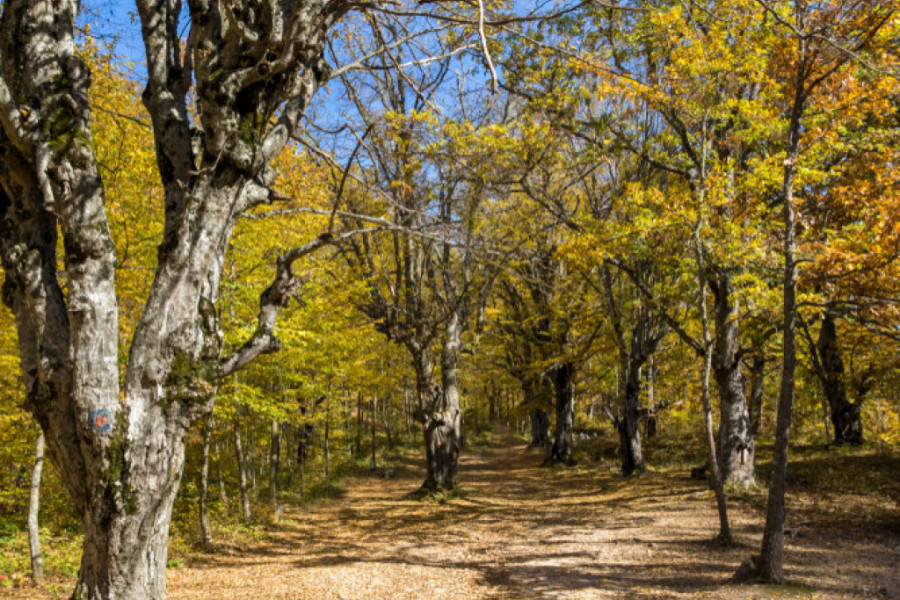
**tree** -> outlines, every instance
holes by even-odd
[[[835,443],[842,444],[859,445],[863,444],[862,415],[862,397],[857,398],[855,402],[851,402],[847,388],[844,364],[838,342],[837,325],[837,310],[834,302],[828,302],[822,313],[818,339],[814,342],[805,323],[801,323],[801,330],[808,343],[808,349],[814,372],[820,381],[829,407]],[[870,385],[864,384],[861,388],[866,389]]]
[[[129,349],[124,379],[120,386],[118,312],[115,278],[116,258],[105,206],[106,194],[92,141],[89,66],[76,48],[77,2],[4,2],[0,22],[0,142],[4,154],[0,206],[3,216],[2,255],[6,278],[3,298],[15,314],[28,406],[46,434],[48,455],[57,466],[84,522],[85,544],[75,595],[81,598],[139,597],[164,598],[168,524],[183,465],[185,430],[210,411],[217,383],[280,344],[273,332],[276,313],[301,284],[290,268],[299,257],[330,242],[325,236],[281,256],[275,281],[261,296],[258,329],[234,354],[223,356],[216,306],[225,250],[237,217],[253,207],[277,199],[270,162],[285,147],[316,90],[329,75],[323,55],[330,28],[354,6],[327,0],[287,4],[265,2],[234,5],[189,2],[190,31],[185,45],[179,37],[181,1],[142,0],[137,3],[147,55],[147,85],[142,97],[151,117],[164,209],[164,222],[156,272]],[[57,268],[57,229],[62,233],[64,270]]]
[[[894,15],[889,3],[836,1],[814,6],[801,1],[775,7],[760,1],[766,10],[766,16],[775,19],[786,33],[782,59],[790,78],[784,89],[785,120],[784,153],[781,184],[778,199],[782,207],[784,274],[783,283],[782,374],[776,421],[775,450],[767,504],[766,521],[760,557],[748,560],[736,574],[737,581],[754,576],[777,583],[784,583],[783,566],[785,507],[785,495],[791,415],[795,390],[798,258],[797,230],[798,212],[794,196],[802,159],[801,142],[804,136],[804,119],[808,117],[811,100],[820,92],[822,86],[853,62]]]

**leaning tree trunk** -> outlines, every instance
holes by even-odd
[[[713,370],[720,395],[719,464],[723,483],[737,485],[746,489],[755,482],[755,443],[745,391],[745,379],[741,369],[741,355],[738,320],[738,308],[730,273],[720,268],[708,281],[715,298],[715,334],[713,358]]]
[[[817,348],[820,358],[821,372],[819,373],[824,393],[829,405],[835,443],[844,444],[859,445],[863,443],[863,433],[861,415],[861,402],[850,403],[845,384],[845,372],[837,337],[834,307],[830,302],[823,313]]]
[[[570,465],[574,463],[573,455],[574,445],[574,389],[573,382],[575,370],[573,364],[569,362],[564,362],[551,370],[551,377],[553,385],[555,399],[556,421],[555,435],[550,456],[552,462]]]
[[[433,408],[424,415],[427,474],[422,488],[429,491],[452,490],[457,486],[461,424],[461,415],[458,384],[458,369],[462,324],[458,314],[454,312],[449,316],[446,326],[441,358],[441,388],[435,391],[430,403]]]

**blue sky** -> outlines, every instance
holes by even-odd
[[[91,34],[103,40],[109,40],[116,39],[116,46],[120,55],[138,64],[144,62],[145,56],[135,2],[131,1],[97,0],[83,0],[80,22],[90,26]]]

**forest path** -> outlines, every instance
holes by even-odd
[[[759,547],[762,517],[744,505],[732,506],[731,514],[741,547],[724,550],[709,541],[718,529],[713,500],[702,484],[677,474],[653,473],[625,481],[608,467],[542,468],[542,455],[505,430],[482,453],[464,452],[459,470],[465,498],[442,503],[417,501],[410,496],[425,477],[420,461],[405,463],[390,480],[376,474],[351,477],[345,493],[308,509],[291,511],[267,540],[235,555],[211,555],[182,568],[168,570],[169,599],[311,599],[320,600],[429,599],[542,599],[757,598],[794,597],[822,599],[900,597],[900,570],[894,569],[899,552],[886,548],[884,541],[858,540],[835,543],[818,538],[814,527],[787,546],[789,577],[800,584],[781,591],[756,586],[734,587],[725,583],[735,567]]]

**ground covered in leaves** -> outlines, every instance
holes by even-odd
[[[212,553],[199,555],[167,573],[170,600],[230,599],[391,600],[441,598],[468,599],[750,599],[779,598],[900,600],[900,480],[878,494],[839,492],[803,481],[804,476],[842,467],[840,459],[826,465],[804,464],[801,454],[789,503],[786,572],[790,582],[787,586],[730,585],[727,580],[742,560],[759,549],[763,522],[764,489],[731,501],[731,516],[738,545],[725,549],[711,541],[718,529],[714,503],[703,482],[691,480],[681,468],[651,472],[637,478],[622,479],[609,461],[565,469],[542,467],[542,454],[507,432],[480,450],[463,453],[461,468],[462,494],[458,497],[421,501],[412,494],[424,478],[421,465],[412,456],[386,478],[383,470],[350,478],[343,493],[309,507],[290,509],[285,519],[257,539],[239,544],[219,544]],[[5,589],[16,599],[54,597],[45,588]]]

